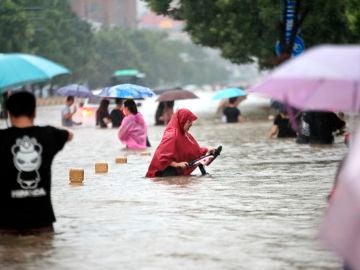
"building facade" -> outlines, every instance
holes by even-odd
[[[137,5],[136,0],[70,0],[71,6],[74,12],[81,18],[93,24],[97,24],[104,27],[122,27],[128,29],[136,29],[137,25]]]

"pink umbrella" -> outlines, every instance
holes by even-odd
[[[360,112],[360,45],[323,45],[309,50],[299,57],[292,59],[278,67],[263,81],[248,90],[250,92],[256,92],[299,108],[311,110],[332,110],[354,112]],[[354,144],[351,145],[351,150],[343,169],[340,174],[338,184],[322,225],[320,235],[323,241],[355,269],[360,270],[360,168],[359,164],[360,156],[360,129]]]
[[[329,247],[342,257],[353,269],[360,269],[360,168],[359,164],[360,156],[360,130],[358,130],[355,140],[351,146],[346,162],[338,177],[338,183],[331,197],[330,204],[321,226],[320,236],[327,246]]]
[[[247,90],[250,92],[255,92],[272,98],[279,101],[288,103],[295,107],[311,110],[333,110],[351,112],[359,112],[360,108],[360,45],[322,45],[308,50],[303,54],[282,64],[276,69],[260,83]]]

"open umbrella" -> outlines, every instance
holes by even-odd
[[[360,130],[358,130],[352,143],[345,161],[342,165],[342,169],[338,175],[337,183],[332,193],[329,206],[321,225],[320,238],[327,246],[334,251],[344,259],[347,265],[351,265],[351,269],[360,269],[360,219],[360,168],[359,164],[360,156]]]
[[[60,88],[56,91],[59,95],[64,96],[71,96],[83,98],[91,97],[92,96],[92,92],[85,86],[78,84],[71,84]]]
[[[112,98],[121,98],[125,99],[129,98],[134,99],[141,99],[155,95],[153,91],[149,88],[137,85],[131,84],[121,84],[106,88],[104,88],[99,94],[99,96],[103,97]]]
[[[8,54],[0,54],[0,92],[4,91],[6,88],[20,86],[26,84],[44,81],[48,80],[55,76],[62,74],[70,73],[70,71],[64,67],[58,64],[41,57],[33,55],[25,54],[13,53]]]
[[[288,103],[296,107],[312,110],[335,110],[351,112],[359,112],[360,108],[360,45],[322,45],[309,50],[302,55],[288,61],[277,68],[262,82],[249,89],[249,91],[260,93],[282,102]],[[360,213],[359,209],[360,201],[360,179],[359,175],[360,143],[360,130],[358,132],[344,166],[339,175],[338,182],[334,194],[331,198],[325,218],[322,223],[320,235],[323,241],[349,263],[353,269],[360,269]]]
[[[350,112],[359,112],[360,108],[360,45],[322,45],[309,50],[303,54],[282,64],[276,69],[260,83],[247,90],[250,92],[256,92],[299,108],[313,110],[334,110]]]
[[[222,90],[217,92],[212,98],[212,99],[216,100],[220,99],[231,98],[236,97],[245,96],[248,94],[243,90],[239,88],[233,87],[231,88],[226,88]]]
[[[171,101],[185,99],[195,99],[199,98],[198,96],[191,92],[187,90],[177,89],[173,89],[175,90],[167,90],[163,93],[159,95],[159,96],[156,100],[161,102],[166,101]]]

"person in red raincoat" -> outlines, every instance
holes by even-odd
[[[188,168],[188,162],[206,154],[209,151],[214,151],[214,149],[209,149],[204,147],[200,147],[198,143],[188,131],[192,124],[197,118],[189,109],[179,109],[176,113],[175,112],[167,126],[162,139],[154,154],[153,158],[149,166],[146,177],[157,177],[183,175],[189,175],[195,168]]]

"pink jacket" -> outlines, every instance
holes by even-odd
[[[140,112],[135,115],[131,114],[125,116],[118,131],[118,137],[121,142],[127,146],[127,148],[134,149],[146,149],[146,142],[147,130],[145,122],[143,117]]]

